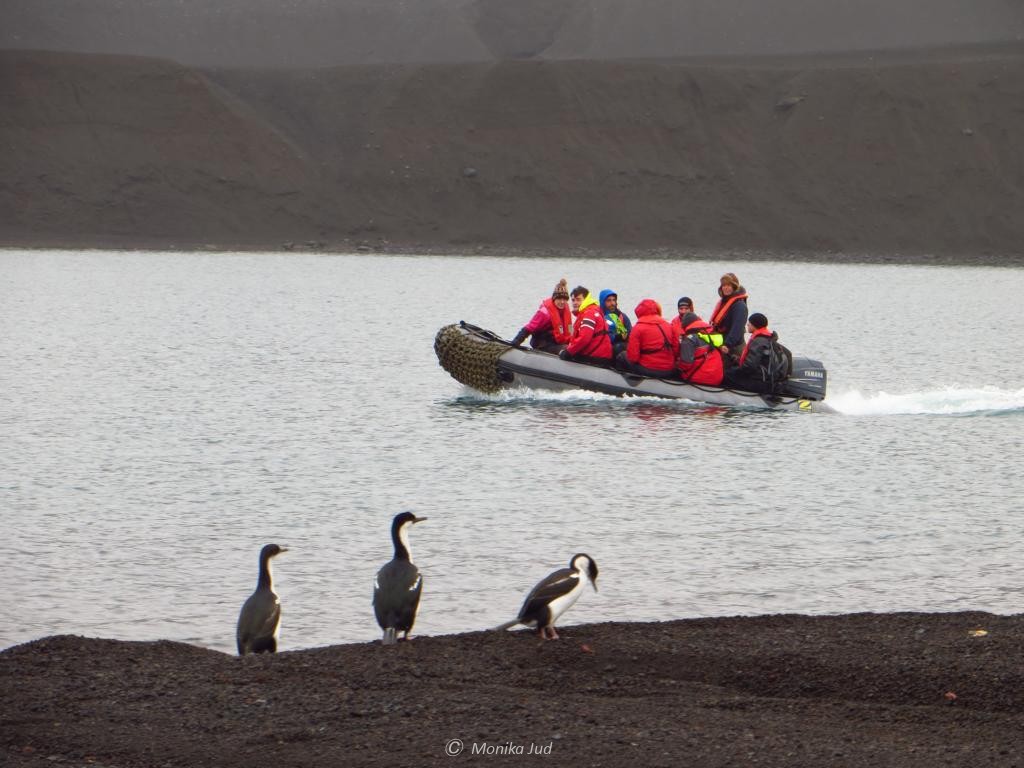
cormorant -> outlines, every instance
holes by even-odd
[[[558,618],[576,602],[584,587],[589,582],[597,592],[596,580],[598,576],[598,569],[595,561],[583,552],[572,557],[568,568],[562,568],[548,575],[533,588],[527,597],[517,618],[496,628],[502,631],[518,624],[536,628],[543,639],[559,639],[554,625]]]
[[[415,620],[422,589],[422,578],[417,567],[413,564],[409,548],[407,526],[423,521],[427,518],[419,518],[410,512],[402,512],[393,519],[391,534],[394,547],[394,558],[379,570],[375,578],[373,604],[378,623],[383,631],[382,644],[395,644],[397,632],[404,632],[403,639],[407,639]]]
[[[261,550],[259,560],[259,576],[256,590],[244,603],[239,616],[236,634],[237,645],[239,656],[247,653],[276,652],[278,634],[280,623],[280,601],[273,589],[270,559],[288,550],[275,544],[267,544]]]

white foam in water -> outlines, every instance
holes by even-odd
[[[547,402],[613,402],[640,401],[653,402],[648,398],[633,398],[625,399],[617,396],[583,390],[570,390],[558,392],[543,390],[519,389],[515,388],[502,390],[491,394],[482,393],[474,389],[467,387],[463,391],[464,396],[494,402],[542,401]]]
[[[944,389],[904,394],[891,394],[884,392],[868,395],[855,391],[830,395],[826,401],[841,414],[852,415],[965,414],[1024,410],[1024,389],[1012,390],[1003,390],[993,387],[962,389],[949,387]]]
[[[467,386],[463,390],[463,397],[498,403],[505,402],[515,403],[520,402],[563,403],[606,403],[618,405],[637,406],[657,404],[661,405],[676,404],[683,408],[690,408],[695,405],[708,405],[682,398],[669,400],[649,397],[625,397],[582,390],[551,391],[522,388],[504,389],[492,394],[482,393]]]

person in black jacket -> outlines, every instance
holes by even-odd
[[[722,353],[737,361],[744,344],[744,329],[748,316],[747,300],[749,295],[741,285],[735,273],[728,272],[721,277],[718,292],[720,298],[713,311],[710,320],[715,332],[723,335]]]
[[[760,393],[770,393],[775,383],[768,377],[768,360],[770,353],[771,342],[778,340],[778,335],[768,329],[768,321],[765,315],[758,313],[751,314],[746,327],[751,335],[739,357],[738,365],[726,370],[722,384],[726,387]]]

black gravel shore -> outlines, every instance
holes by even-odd
[[[496,760],[546,760],[568,765],[619,766],[1014,766],[1024,756],[1024,625],[1019,618],[979,613],[918,614],[904,613],[812,617],[788,615],[687,620],[662,623],[610,623],[565,627],[560,641],[544,643],[526,632],[421,637],[394,647],[352,644],[241,658],[175,642],[131,642],[63,636],[42,639],[0,652],[0,753],[9,766],[234,766],[445,765]]]

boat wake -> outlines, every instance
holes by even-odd
[[[724,406],[710,404],[683,398],[667,399],[648,397],[625,397],[582,390],[551,391],[520,388],[512,388],[493,393],[482,393],[470,387],[466,387],[456,401],[463,404],[493,404],[583,407],[593,406],[642,410],[647,410],[654,407],[685,412],[695,410],[720,412],[725,408],[747,411],[753,410],[759,411],[764,409],[753,406]]]
[[[904,415],[999,415],[1015,412],[1024,412],[1024,389],[1004,390],[992,387],[966,389],[949,387],[944,389],[904,394],[850,392],[832,394],[827,401],[839,414],[854,416]],[[655,401],[645,398],[624,398],[581,390],[555,392],[519,389],[509,389],[487,395],[467,387],[459,398],[460,402],[492,403],[544,403],[567,405],[610,404],[639,407]],[[708,405],[687,400],[674,401],[681,411]],[[674,402],[658,400],[659,404]]]
[[[552,391],[521,388],[512,388],[493,393],[483,393],[467,386],[463,391],[460,400],[494,403],[527,403],[531,402],[572,404],[577,403],[638,403],[651,402],[649,398],[624,398],[612,395],[582,390]],[[682,403],[691,403],[691,401],[681,400]]]
[[[841,414],[859,416],[872,415],[947,415],[974,414],[995,415],[1024,410],[1024,389],[1004,390],[993,387],[963,389],[950,387],[944,389],[904,394],[891,394],[884,392],[865,394],[858,391],[831,394],[827,402]]]

